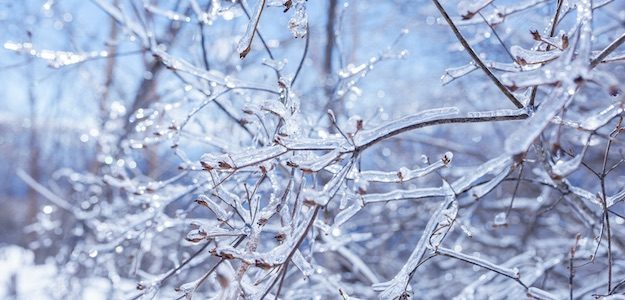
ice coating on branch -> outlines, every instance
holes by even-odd
[[[291,5],[290,2],[291,4],[292,0],[270,0],[267,4],[267,6],[272,7],[277,7]]]
[[[301,271],[304,276],[305,277],[309,277],[314,271],[314,269],[310,263],[306,260],[301,252],[302,251],[296,250],[294,255],[293,256],[293,262],[297,268]]]
[[[470,19],[478,12],[483,8],[494,1],[492,0],[474,0],[470,1],[462,0],[457,5],[457,9],[459,14],[465,19]]]
[[[8,41],[3,44],[5,49],[37,57],[48,62],[49,66],[55,68],[59,68],[84,62],[91,59],[100,58],[105,58],[109,56],[108,51],[95,51],[84,53],[80,53],[65,51],[58,51],[42,49],[35,49],[31,43],[17,43]]]
[[[525,152],[533,142],[549,123],[552,119],[565,105],[571,99],[572,95],[568,93],[565,93],[565,89],[558,89],[553,96],[548,99],[531,118],[524,121],[518,127],[505,141],[505,147],[506,153],[513,155],[517,155]]]
[[[394,299],[402,295],[407,285],[411,273],[421,260],[427,248],[430,237],[440,222],[444,221],[444,217],[443,213],[452,202],[455,201],[455,197],[451,191],[449,186],[445,183],[443,187],[447,193],[445,199],[432,215],[427,224],[417,244],[411,254],[408,260],[394,278],[390,281],[373,285],[374,290],[382,292],[378,295],[382,299]]]
[[[292,150],[305,150],[309,149],[326,150],[333,150],[343,145],[345,141],[343,137],[328,137],[321,139],[317,138],[299,137],[295,138],[291,137],[279,137],[280,143]]]
[[[262,13],[266,0],[257,0],[257,5],[255,9],[247,26],[246,30],[244,34],[241,38],[237,46],[237,51],[241,57],[239,58],[244,58],[248,54],[251,49],[252,41]]]
[[[231,76],[226,76],[218,71],[213,70],[207,71],[195,66],[183,59],[175,57],[164,51],[155,48],[153,51],[154,56],[158,58],[166,66],[171,69],[183,72],[229,88],[243,87],[263,89],[272,91],[275,90],[275,86],[263,84],[254,83],[240,80]],[[212,97],[205,100],[209,102],[214,100]]]
[[[262,63],[267,66],[277,71],[281,71],[285,67],[287,63],[287,59],[277,60],[264,58]]]
[[[203,168],[207,170],[220,169],[230,169],[234,168],[235,164],[231,157],[227,154],[221,154],[207,153],[201,156],[200,162]]]
[[[496,294],[503,298],[517,295],[521,298],[526,297],[526,291],[519,285],[515,283],[504,284],[500,279],[500,275],[495,272],[484,272],[479,278],[468,285],[457,295],[453,299],[457,300],[464,299],[481,299]],[[508,269],[523,265],[532,266],[536,265],[534,261],[537,257],[535,251],[527,251],[511,258],[499,265]],[[541,275],[545,270],[550,268],[554,265],[561,263],[561,254],[539,267],[537,266],[534,270],[539,271]],[[524,283],[528,274],[523,273],[523,279]]]
[[[538,299],[553,300],[557,300],[562,298],[558,296],[546,291],[536,287],[530,287],[528,290],[528,296]]]
[[[296,0],[295,11],[289,21],[288,26],[289,29],[295,38],[300,38],[304,37],[307,33],[308,29],[308,16],[306,10],[305,2]]]
[[[602,202],[596,195],[589,191],[578,186],[574,185],[567,179],[563,179],[562,181],[567,185],[569,190],[575,195],[576,195],[584,200],[594,204],[599,208],[603,208],[603,204]],[[609,198],[608,196],[608,200],[609,202]]]
[[[241,152],[231,155],[232,161],[235,162],[237,167],[245,167],[255,165],[266,161],[274,158],[288,151],[283,146],[277,145],[267,147],[259,148]]]
[[[455,193],[460,193],[467,190],[471,185],[485,175],[490,174],[500,174],[505,168],[509,167],[512,162],[511,158],[507,155],[503,155],[492,159],[486,162],[481,165],[472,173],[458,179],[451,184],[452,187]]]
[[[335,161],[339,159],[340,155],[341,154],[338,148],[334,150],[320,156],[311,153],[309,154],[303,154],[294,156],[287,165],[299,168],[307,172],[316,172],[321,170],[327,167]]]
[[[471,112],[467,113],[468,118],[469,117],[477,118],[490,117],[516,116],[529,115],[529,112],[527,108],[521,108],[517,109],[502,109],[490,111],[485,111]]]
[[[354,76],[362,72],[367,69],[368,64],[353,65],[355,64],[349,64],[344,68],[339,70],[338,73],[339,77],[343,78],[344,79]]]
[[[437,225],[429,241],[429,247],[436,249],[442,244],[443,240],[447,233],[452,231],[456,221],[458,210],[458,206],[456,202],[452,202],[449,208],[446,209],[441,212],[441,221]]]
[[[471,255],[469,255],[446,248],[441,247],[438,250],[439,253],[462,259],[463,260],[488,269],[493,270],[500,274],[503,274],[511,278],[520,278],[519,270],[516,268],[509,268],[496,264],[484,259]]]
[[[517,72],[510,72],[506,73],[501,76],[501,82],[505,85],[512,88],[521,88],[539,85],[547,85],[559,82],[566,86],[567,90],[572,89],[574,84],[579,84],[580,80],[593,78],[591,77],[589,60],[577,55],[580,47],[590,47],[589,40],[583,41],[583,29],[578,35],[578,39],[576,44],[567,48],[562,51],[555,49],[546,52],[542,52],[513,47],[513,51],[521,58],[517,63],[528,65],[528,64],[543,65],[535,69],[531,69],[523,68],[527,71]],[[582,28],[588,28],[590,22],[585,19]],[[529,61],[524,64],[524,60]]]
[[[410,127],[417,126],[421,123],[432,121],[442,118],[458,115],[459,111],[457,107],[444,107],[446,108],[441,108],[425,110],[415,114],[407,116],[369,130],[365,130],[359,133],[354,139],[356,145],[362,145],[367,144],[377,139]]]
[[[283,118],[285,117],[287,113],[285,105],[279,101],[278,101],[272,99],[268,100],[267,100],[262,104],[261,109],[264,110],[271,112]]]
[[[566,177],[578,169],[584,157],[586,151],[588,147],[584,147],[581,153],[580,153],[573,158],[569,160],[565,160],[561,159],[556,162],[552,167],[552,172],[557,176],[561,178]]]
[[[416,169],[400,168],[397,172],[371,171],[363,171],[359,174],[355,174],[355,170],[348,175],[348,179],[358,179],[373,182],[402,182],[411,180],[415,178],[422,177],[450,164],[453,159],[453,152],[446,152],[440,159],[431,164],[430,164],[425,167]],[[337,168],[328,168],[328,171],[335,173],[338,171]]]
[[[212,224],[208,224],[198,220],[191,221],[191,225],[197,227],[197,229],[194,229],[189,232],[186,237],[186,240],[192,242],[198,242],[204,239],[211,239],[216,237],[229,236],[237,236],[244,233],[244,231],[219,228]]]
[[[522,65],[531,64],[540,64],[548,62],[555,59],[561,55],[562,51],[559,50],[543,51],[527,50],[519,46],[511,46],[510,52],[514,56],[518,63]]]
[[[363,196],[363,201],[367,204],[378,202],[383,202],[395,200],[418,199],[428,197],[444,196],[448,192],[447,187],[443,186],[444,187],[432,188],[421,188],[405,190],[397,190],[385,193],[375,194],[367,194]]]
[[[579,56],[577,59],[583,64],[588,64],[590,61],[590,56],[592,49],[592,18],[593,14],[591,0],[578,0],[577,7],[577,23],[581,25],[579,32],[579,40],[577,46],[577,51],[576,51]]]
[[[349,198],[352,203],[344,209],[342,210],[335,216],[334,221],[332,228],[338,228],[359,212],[364,206],[364,203],[361,202],[361,200],[354,196]]]
[[[159,15],[165,17],[170,20],[174,21],[189,22],[191,21],[191,18],[183,15],[181,15],[173,11],[161,8],[157,6],[148,3],[144,3],[144,8],[148,11],[156,15]]]
[[[443,85],[446,85],[458,78],[459,78],[474,71],[478,69],[478,67],[472,62],[466,65],[454,68],[449,68],[445,70],[445,74],[441,76],[441,81]]]
[[[615,117],[623,112],[622,104],[613,104],[609,106],[597,114],[593,114],[583,122],[582,121],[581,127],[587,130],[593,131],[598,129],[607,124],[611,120]]]
[[[620,191],[613,195],[608,197],[607,200],[607,206],[609,207],[615,204],[624,200],[625,198],[625,188],[624,188],[620,190]]]
[[[487,194],[500,184],[506,177],[509,174],[511,167],[506,167],[498,174],[493,178],[486,183],[480,185],[472,189],[471,193],[475,199],[478,199],[482,197]]]
[[[216,216],[218,221],[225,221],[228,219],[228,215],[226,211],[218,204],[215,202],[209,197],[205,195],[201,195],[194,201],[200,205],[204,206],[211,210]]]

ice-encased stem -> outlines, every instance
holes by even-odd
[[[409,280],[410,274],[417,266],[421,260],[427,248],[427,244],[430,237],[438,224],[441,220],[442,215],[446,208],[455,200],[455,196],[446,183],[447,195],[441,205],[436,210],[428,222],[416,246],[410,256],[408,260],[403,266],[396,276],[389,282],[374,285],[374,289],[381,288],[385,288],[379,295],[379,299],[395,299],[402,295]]]
[[[405,190],[396,190],[389,192],[385,193],[371,194],[367,194],[363,196],[363,200],[365,204],[369,204],[379,202],[383,202],[397,200],[414,199],[418,199],[428,197],[444,196],[447,192],[447,189],[444,185],[443,187],[431,188],[421,188]]]
[[[450,27],[457,38],[474,61],[485,73],[489,78],[510,101],[518,108],[523,108],[524,106],[497,78],[488,68],[477,54],[469,44],[464,37],[438,0],[432,0],[437,8]]]
[[[421,111],[421,112],[401,118],[395,121],[384,124],[376,128],[360,132],[355,138],[356,145],[361,146],[369,144],[386,136],[392,135],[400,130],[404,128],[408,128],[417,124],[445,117],[457,115],[459,112],[458,108],[454,107],[446,107],[442,108],[439,108]]]
[[[244,58],[249,52],[251,48],[252,41],[262,13],[266,0],[259,0],[253,15],[249,22],[246,30],[243,36],[239,42],[237,48],[238,53],[239,51],[240,58]]]
[[[535,113],[533,117],[525,121],[524,124],[520,124],[516,130],[506,139],[505,144],[506,153],[510,155],[517,155],[525,152],[533,142],[540,134],[553,118],[566,104],[572,97],[573,95],[565,92],[566,88],[560,88],[555,92],[554,96],[546,100],[541,106],[539,111]]]
[[[436,249],[436,252],[446,256],[451,257],[477,265],[505,276],[513,279],[518,280],[520,276],[518,270],[507,268],[477,257],[458,252],[444,247],[439,247],[441,248]]]
[[[509,166],[508,166],[497,175],[489,181],[472,189],[472,194],[476,199],[478,199],[482,197],[487,194],[500,184],[506,177],[510,172],[511,167]]]
[[[502,155],[492,159],[479,166],[475,171],[469,174],[458,179],[451,185],[456,195],[465,191],[475,182],[483,176],[490,173],[501,173],[503,169],[509,166],[512,162],[511,158],[507,155]]]

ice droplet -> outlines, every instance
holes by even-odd
[[[90,256],[88,257],[94,258],[98,255],[98,251],[94,249],[93,249],[91,250],[90,250],[88,254]]]
[[[503,225],[507,224],[507,216],[505,212],[501,212],[497,214],[494,219],[494,225],[500,226]]]

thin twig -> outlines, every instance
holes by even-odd
[[[409,125],[390,132],[382,136],[378,137],[367,143],[358,147],[360,149],[364,149],[369,147],[381,141],[408,131],[420,128],[436,125],[460,123],[476,123],[497,121],[501,121],[520,120],[526,119],[530,116],[526,114],[521,114],[519,115],[493,116],[477,117],[465,117],[443,118],[412,124]]]
[[[550,37],[553,37],[555,33],[560,16],[561,11],[564,0],[558,0],[554,18],[552,19],[550,31]],[[536,94],[537,96],[537,91],[538,87],[534,86],[531,90],[530,98],[529,103],[530,108],[534,109]],[[551,45],[547,45],[547,50],[549,50]]]
[[[502,46],[505,51],[514,63],[516,61],[515,57],[512,54],[499,35],[493,25],[489,23],[487,19],[484,17],[482,13],[478,11],[477,13],[479,14],[479,15],[491,30],[491,31],[496,38]]]
[[[625,42],[625,33],[623,33],[623,34],[611,43],[603,50],[602,50],[598,56],[591,61],[591,68],[595,67],[599,64],[610,54],[615,50],[622,44]]]
[[[438,0],[433,0],[435,5],[449,25],[457,38],[474,61],[486,74],[506,97],[518,108],[522,108],[524,107],[522,103],[504,86],[488,68],[479,57],[463,36],[462,34],[449,16]]]
[[[307,29],[305,45],[304,51],[292,81],[291,82],[291,86],[292,88],[294,84],[299,75],[305,61],[309,47],[310,35],[310,30],[307,24]]]

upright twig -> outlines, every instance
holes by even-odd
[[[485,73],[504,95],[518,108],[522,108],[524,107],[522,103],[504,86],[483,62],[466,40],[446,11],[442,6],[438,0],[433,0],[435,5],[443,17],[449,25],[458,40],[463,46],[467,52],[473,60]]]

